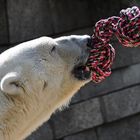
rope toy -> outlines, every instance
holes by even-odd
[[[113,61],[115,57],[115,51],[111,44],[109,44],[110,41],[113,35],[115,35],[121,44],[126,47],[136,47],[140,45],[140,11],[138,7],[135,6],[131,8],[127,8],[126,10],[121,10],[120,13],[120,17],[114,16],[111,17],[107,19],[103,19],[97,22],[95,25],[94,31],[92,36],[91,51],[87,64],[86,64],[92,73],[92,80],[97,83],[101,82],[103,80],[111,74],[111,67],[113,63]]]

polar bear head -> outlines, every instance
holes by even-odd
[[[90,80],[90,72],[82,71],[87,61],[89,54],[89,50],[88,46],[91,38],[87,35],[79,36],[74,35],[72,36],[68,36],[60,37],[55,39],[47,37],[43,37],[30,41],[20,44],[6,51],[0,55],[0,106],[5,106],[0,108],[0,125],[7,127],[9,127],[3,130],[5,134],[10,132],[9,137],[17,139],[23,138],[30,133],[45,121],[48,120],[52,113],[57,109],[68,103],[71,98],[81,86],[82,86]],[[5,132],[6,129],[9,132]]]

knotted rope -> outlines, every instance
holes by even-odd
[[[92,80],[97,83],[100,82],[111,74],[111,68],[113,61],[115,57],[115,51],[113,47],[109,43],[113,35],[115,35],[121,44],[126,47],[135,47],[140,45],[140,11],[138,7],[135,6],[131,8],[127,8],[126,10],[121,10],[120,13],[120,17],[114,16],[107,19],[103,19],[97,22],[95,25],[94,34],[93,32],[92,38],[91,53],[87,63],[87,65],[92,72]]]

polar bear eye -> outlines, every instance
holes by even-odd
[[[56,49],[56,47],[54,45],[51,50],[51,53],[55,51]]]

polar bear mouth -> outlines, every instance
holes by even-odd
[[[90,37],[87,41],[87,46],[86,53],[83,53],[82,57],[81,58],[81,62],[77,65],[75,66],[72,72],[76,79],[77,78],[79,80],[89,80],[91,77],[92,72],[90,68],[91,67],[88,67],[87,63],[89,59],[91,47],[93,42],[92,41],[92,37]]]
[[[77,78],[79,80],[86,80],[90,79],[91,75],[91,71],[90,70],[87,66],[83,65],[78,65],[80,66],[76,66],[73,70],[73,73],[76,79]]]
[[[79,79],[80,80],[87,80],[91,78],[91,73],[92,73],[91,69],[87,66],[87,62],[89,58],[90,54],[90,50],[87,59],[85,56],[85,60],[87,60],[82,63],[80,63],[76,66],[74,68],[72,73],[74,74],[75,78]],[[88,41],[87,45],[88,49],[91,49],[92,41],[91,37]]]

